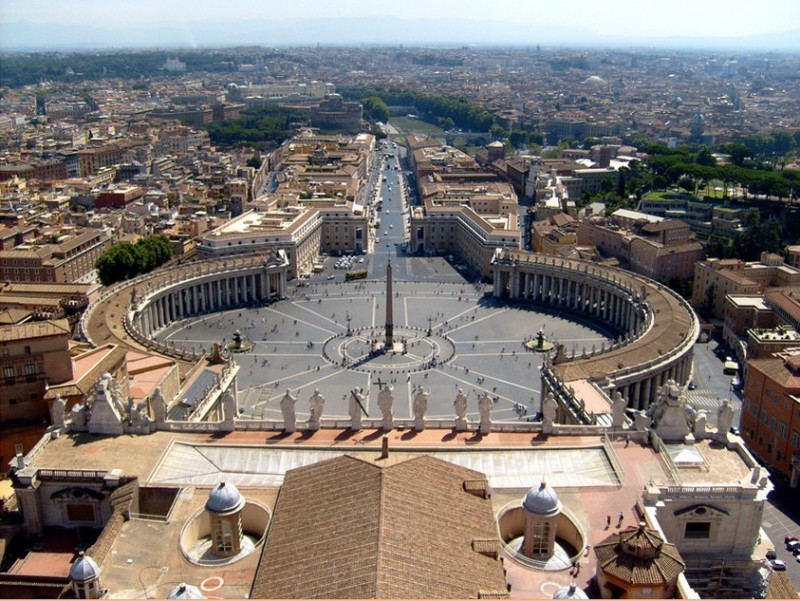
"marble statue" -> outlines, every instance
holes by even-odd
[[[733,422],[734,414],[734,410],[728,399],[725,399],[719,407],[717,415],[717,438],[722,442],[727,441],[728,435]]]
[[[705,434],[707,419],[707,411],[701,410],[696,413],[694,421],[694,425],[693,434],[696,439],[704,435]]]
[[[70,415],[69,420],[73,427],[76,427],[80,429],[86,427],[90,417],[90,412],[86,404],[77,404],[73,405],[69,413]]]
[[[393,430],[393,416],[392,409],[394,400],[393,397],[393,385],[387,383],[381,390],[379,394],[377,403],[378,407],[382,414],[382,430]]]
[[[424,417],[427,410],[429,392],[424,391],[424,389],[420,388],[415,396],[413,400],[412,407],[414,415],[414,427],[416,431],[422,431],[424,428]]]
[[[222,431],[231,432],[235,430],[235,420],[238,416],[237,398],[232,386],[221,396],[221,401],[223,412],[223,416]]]
[[[295,404],[297,400],[297,397],[292,395],[290,389],[287,388],[285,394],[281,399],[280,404],[284,425],[284,431],[287,433],[294,433],[296,430],[296,425]]]
[[[551,434],[554,430],[554,425],[557,418],[558,404],[551,390],[546,396],[542,403],[543,431],[546,434]]]
[[[66,416],[65,418],[66,406],[65,401],[60,396],[56,396],[53,402],[53,425],[57,428],[64,428],[66,425]]]
[[[694,421],[691,409],[687,405],[685,396],[674,380],[670,379],[659,389],[655,403],[648,408],[647,413],[652,419],[656,433],[666,442],[681,442],[693,431]]]
[[[350,428],[353,430],[360,430],[362,427],[362,415],[366,407],[366,398],[363,393],[363,389],[359,387],[351,391],[348,404],[348,410],[351,420],[351,424]]]
[[[129,407],[128,411],[130,427],[137,433],[149,433],[150,419],[146,402],[137,403],[131,398],[129,401]]]
[[[309,410],[310,414],[309,421],[309,429],[315,431],[320,428],[320,421],[326,399],[320,394],[319,389],[315,389],[313,396],[310,399],[310,405]]]
[[[456,431],[465,431],[467,428],[467,423],[466,416],[468,400],[462,388],[459,388],[454,403],[454,407],[456,418]]]
[[[625,414],[627,407],[627,403],[618,389],[614,392],[613,397],[611,410],[612,416],[612,426],[615,428],[622,428],[625,420]]]
[[[493,401],[487,392],[484,392],[482,396],[478,400],[478,409],[480,417],[479,430],[481,434],[489,434],[491,430],[491,411],[493,407]]]
[[[156,387],[150,398],[150,402],[154,417],[154,422],[157,424],[163,424],[167,418],[167,404],[160,387]]]
[[[644,411],[639,410],[634,413],[634,426],[635,430],[640,431],[645,431],[650,427],[652,420]]]

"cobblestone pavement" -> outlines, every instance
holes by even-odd
[[[384,340],[385,284],[380,281],[364,281],[356,283],[320,282],[296,290],[293,297],[263,308],[234,310],[176,323],[160,333],[159,337],[189,348],[209,348],[214,341],[230,341],[237,328],[252,345],[252,351],[235,356],[241,368],[238,377],[242,414],[264,419],[280,419],[279,401],[288,388],[299,397],[297,408],[298,420],[308,416],[307,402],[317,387],[326,399],[324,415],[346,417],[348,394],[360,386],[368,396],[366,409],[370,416],[378,416],[376,404],[378,383],[394,385],[394,413],[398,418],[411,417],[411,402],[420,387],[430,393],[427,416],[432,419],[453,417],[452,405],[459,387],[469,396],[469,418],[478,419],[477,398],[485,392],[495,398],[493,420],[529,419],[539,410],[541,355],[524,350],[522,345],[542,328],[548,337],[564,343],[568,350],[598,347],[609,340],[601,331],[569,317],[496,302],[482,287],[465,283],[395,282],[394,319],[396,335],[407,342],[406,353],[367,354],[372,342]],[[340,364],[347,357],[348,369]]]

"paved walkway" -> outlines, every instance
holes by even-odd
[[[437,366],[425,369],[418,361],[407,364],[382,355],[346,370],[339,365],[345,347],[351,355],[357,347],[345,333],[350,329],[382,328],[385,318],[385,294],[383,282],[311,285],[297,290],[296,297],[263,308],[235,310],[177,322],[159,334],[159,338],[189,348],[210,347],[214,341],[231,340],[236,329],[255,344],[251,352],[234,357],[241,368],[237,378],[243,415],[260,419],[281,420],[279,402],[288,387],[299,398],[296,408],[298,420],[308,419],[308,401],[317,387],[326,399],[324,416],[347,418],[347,399],[352,389],[362,387],[368,396],[366,411],[372,416],[379,415],[375,406],[379,382],[394,384],[394,415],[399,418],[410,418],[412,400],[420,387],[429,392],[427,418],[453,418],[453,402],[460,387],[469,398],[468,418],[478,420],[477,399],[485,392],[495,398],[492,420],[525,420],[540,410],[540,375],[541,355],[525,350],[522,343],[543,328],[548,338],[564,343],[568,350],[598,347],[609,339],[600,332],[569,317],[498,303],[470,285],[423,282],[395,282],[394,321],[398,331],[408,330],[411,343],[405,360],[414,355],[427,356],[436,349]],[[429,326],[436,336],[413,343],[412,332],[424,338]]]

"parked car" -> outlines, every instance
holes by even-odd
[[[786,563],[781,560],[777,559],[773,559],[768,562],[771,568],[775,571],[786,571]]]
[[[766,553],[766,558],[770,560],[778,559],[777,558],[776,550],[773,548],[769,549]]]

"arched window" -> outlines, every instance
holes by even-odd
[[[224,520],[215,520],[213,536],[214,546],[218,553],[230,553],[233,548],[233,533],[230,521],[222,519]]]

